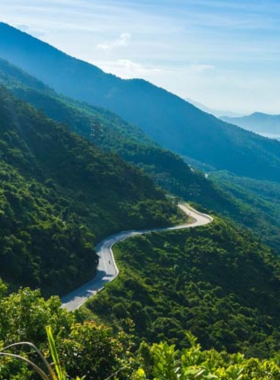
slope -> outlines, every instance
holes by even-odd
[[[71,130],[81,135],[104,150],[116,153],[125,160],[138,166],[151,176],[155,182],[167,191],[184,198],[202,204],[206,207],[223,209],[228,201],[223,194],[208,181],[203,174],[190,168],[179,156],[159,146],[149,138],[137,127],[126,122],[116,115],[108,111],[59,95],[42,83],[6,61],[0,59],[0,82],[9,88],[15,96],[30,103],[39,110],[43,110],[48,116],[57,121],[66,123]]]
[[[1,181],[0,200],[1,204],[0,261],[0,276],[13,287],[24,286],[41,287],[45,294],[63,294],[94,275],[97,264],[97,258],[93,246],[103,237],[123,229],[165,226],[171,223],[170,218],[176,216],[176,208],[169,203],[162,192],[156,189],[152,181],[142,173],[112,154],[105,154],[85,140],[71,133],[62,125],[54,122],[25,103],[14,99],[5,88],[0,87],[0,171]]]
[[[185,157],[190,157],[209,164],[218,169],[226,169],[238,174],[250,176],[256,178],[280,181],[280,143],[266,139],[249,132],[223,122],[210,115],[206,114],[178,97],[143,80],[123,80],[112,75],[106,73],[94,66],[71,57],[40,41],[1,22],[0,27],[0,56],[23,68],[60,92],[77,99],[110,109],[123,117],[128,121],[140,127],[159,144]],[[238,163],[242,160],[242,166]]]
[[[193,335],[187,333],[187,346],[180,350],[164,342],[157,344],[149,345],[144,341],[139,348],[133,334],[116,333],[111,326],[107,326],[91,321],[81,321],[81,313],[68,313],[60,308],[58,297],[52,297],[46,301],[41,297],[40,292],[24,289],[5,297],[3,286],[0,282],[0,343],[3,348],[11,343],[22,341],[30,341],[42,350],[49,363],[53,362],[45,330],[46,326],[51,326],[57,350],[57,356],[66,364],[67,376],[71,379],[80,379],[86,375],[88,379],[103,380],[109,378],[112,374],[118,373],[118,379],[178,379],[183,380],[198,379],[203,380],[218,379],[229,380],[246,379],[278,380],[280,370],[278,352],[271,351],[269,360],[265,359],[246,358],[241,354],[228,354],[211,349],[207,351],[202,350]],[[27,363],[15,359],[1,358],[0,375],[1,380],[14,379],[34,380],[38,378]],[[34,356],[23,346],[17,348],[17,353],[32,360]],[[12,348],[6,352],[15,353]],[[46,372],[45,367],[39,367]]]
[[[116,153],[128,162],[138,165],[159,185],[167,191],[221,214],[241,224],[263,238],[264,242],[277,248],[280,243],[280,237],[277,231],[278,220],[275,216],[275,208],[272,201],[266,209],[266,213],[260,210],[262,203],[259,197],[253,196],[258,201],[252,202],[245,185],[243,192],[234,192],[217,182],[215,176],[211,175],[207,180],[202,173],[190,168],[179,156],[158,146],[138,128],[129,124],[111,112],[61,96],[39,81],[5,61],[0,59],[0,81],[9,87],[14,95],[31,103],[38,109],[44,111],[50,117],[58,121],[67,123],[71,130],[83,136],[106,151],[110,151]]]
[[[184,347],[188,345],[186,331],[192,331],[204,349],[216,348],[220,351],[236,352],[240,351],[247,356],[269,357],[271,353],[279,349],[280,305],[279,300],[280,280],[280,260],[270,249],[262,245],[244,230],[235,227],[221,219],[215,218],[213,223],[198,228],[162,234],[158,233],[134,238],[118,244],[114,249],[120,269],[120,276],[87,304],[89,309],[103,321],[128,330],[134,322],[137,341],[159,342],[166,339],[171,343]],[[127,324],[127,319],[131,319],[133,323]]]
[[[189,98],[185,98],[185,100],[201,110],[214,116],[218,118],[223,119],[223,116],[231,118],[240,117],[243,115],[230,111],[224,111],[210,108],[201,103]]]
[[[238,221],[241,225],[246,226],[267,244],[279,250],[280,208],[280,187],[279,183],[267,182],[244,177],[239,177],[230,173],[221,171],[223,172],[213,172],[209,174],[209,178],[218,186],[234,198],[239,200],[240,204],[247,205],[244,209],[243,219],[240,218]],[[224,214],[226,215],[226,209]],[[227,216],[230,216],[229,212]]]

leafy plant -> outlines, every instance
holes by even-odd
[[[33,343],[29,342],[21,342],[12,344],[8,346],[4,347],[2,352],[0,352],[0,356],[4,356],[19,360],[26,363],[32,367],[41,378],[43,380],[67,380],[66,372],[64,368],[61,366],[56,347],[55,341],[53,337],[51,326],[47,326],[46,331],[49,344],[49,347],[54,366],[54,370],[47,360],[43,354]],[[27,346],[32,348],[38,354],[46,368],[48,372],[47,373],[37,364],[33,361],[22,355],[16,354],[11,353],[6,351],[19,346]],[[85,377],[76,377],[76,380],[81,380],[85,379]]]
[[[66,373],[65,369],[61,366],[56,346],[55,341],[53,337],[51,326],[47,326],[46,328],[47,336],[49,344],[50,351],[53,362],[54,363],[55,373],[53,371],[52,374],[53,380],[66,380]],[[81,380],[85,379],[85,376],[81,377],[83,378],[77,377],[76,376],[76,380]]]

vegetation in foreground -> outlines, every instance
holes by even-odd
[[[23,341],[29,341],[36,345],[42,352],[47,360],[52,363],[54,371],[60,370],[61,377],[57,376],[59,380],[64,379],[63,374],[66,370],[68,380],[80,378],[102,380],[113,378],[121,380],[131,379],[136,380],[154,379],[165,380],[219,379],[224,380],[262,380],[280,379],[279,353],[275,353],[268,359],[263,360],[256,358],[246,359],[242,353],[229,354],[224,351],[219,352],[213,349],[203,351],[192,334],[186,333],[185,346],[179,349],[165,342],[152,344],[142,343],[138,346],[135,342],[132,324],[128,334],[122,332],[114,333],[112,328],[94,322],[85,321],[87,315],[81,312],[69,313],[60,308],[60,300],[55,296],[46,301],[41,297],[40,292],[24,289],[5,297],[5,287],[1,282],[0,287],[0,354],[4,346]],[[39,379],[30,365],[17,359],[0,355],[0,380],[34,380]],[[46,371],[40,357],[33,354],[28,346],[21,345],[4,350],[12,354],[27,357]],[[46,331],[46,326],[53,331],[54,341]]]

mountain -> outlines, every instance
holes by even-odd
[[[105,72],[94,66],[71,57],[44,43],[1,22],[0,27],[0,56],[19,66],[63,94],[89,103],[107,108],[119,115],[129,122],[138,126],[158,143],[186,158],[188,157],[208,164],[217,169],[226,169],[239,175],[270,180],[280,181],[280,143],[266,139],[217,119],[213,116],[205,113],[178,97],[143,80],[123,80]]]
[[[188,166],[180,157],[167,150],[160,147],[149,138],[138,128],[126,122],[115,114],[100,108],[88,105],[60,95],[42,83],[6,61],[0,59],[0,83],[7,85],[15,96],[28,102],[55,120],[64,123],[73,131],[81,135],[105,151],[115,153],[128,162],[138,166],[143,170],[159,185],[168,192],[172,194],[194,202],[198,205],[223,215],[249,229],[259,236],[261,235],[264,242],[278,249],[280,242],[278,231],[280,227],[280,222],[277,203],[277,187],[272,195],[269,203],[258,193],[251,194],[249,183],[244,183],[243,189],[233,189],[222,182],[219,175],[215,175],[211,172],[209,177]],[[259,189],[271,188],[277,184],[258,182]]]
[[[251,131],[262,134],[276,134],[280,137],[280,115],[272,115],[256,112],[250,115],[241,117],[228,117],[224,116],[220,118],[229,123],[231,123]]]
[[[139,343],[144,341],[153,342],[167,340],[178,347],[188,347],[187,330],[194,334],[204,349],[215,349],[232,353],[240,351],[247,356],[269,357],[280,348],[279,338],[280,316],[280,258],[245,231],[220,218],[215,217],[214,222],[205,226],[181,231],[147,235],[128,240],[118,244],[114,249],[120,268],[120,276],[87,304],[90,309],[101,321],[114,326],[121,326],[127,331],[131,325],[126,325],[126,319],[131,319],[135,325],[135,334]]]
[[[185,100],[201,110],[207,113],[214,115],[215,117],[223,119],[222,117],[227,117],[232,118],[236,117],[240,117],[243,116],[239,114],[234,112],[229,111],[225,111],[213,109],[208,107],[201,103],[196,101],[189,98],[185,98]]]
[[[43,83],[4,60],[0,59],[0,82],[9,88],[15,96],[31,104],[39,110],[44,112],[51,118],[57,121],[65,123],[72,131],[77,133],[104,150],[117,154],[125,160],[140,167],[159,185],[167,191],[175,195],[201,204],[205,207],[222,210],[230,207],[231,201],[207,180],[203,174],[191,168],[177,155],[161,147],[152,140],[139,128],[126,122],[115,114],[103,109],[79,102],[58,94]]]
[[[7,89],[2,86],[0,92],[0,176],[1,180],[0,203],[0,221],[1,225],[0,240],[0,277],[12,287],[25,286],[40,287],[45,294],[63,294],[94,276],[98,260],[94,248],[95,244],[104,237],[124,229],[154,227],[168,225],[177,214],[176,207],[166,200],[164,193],[156,188],[151,179],[138,170],[111,153],[105,153],[84,139],[72,133],[63,125],[53,121],[27,104],[14,98]]]

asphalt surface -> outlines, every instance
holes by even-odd
[[[97,269],[97,273],[94,279],[61,298],[62,303],[62,307],[69,311],[73,311],[77,309],[100,290],[102,290],[105,284],[115,279],[119,273],[114,257],[112,249],[113,245],[128,238],[135,236],[152,232],[167,231],[189,228],[205,225],[212,222],[213,218],[209,215],[203,214],[184,204],[178,204],[179,208],[192,218],[191,222],[173,227],[146,230],[136,231],[134,230],[121,232],[114,235],[110,236],[99,243],[96,247],[96,251],[99,257],[99,264]]]

